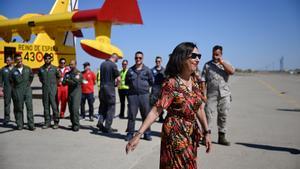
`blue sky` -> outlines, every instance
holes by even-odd
[[[300,0],[181,0],[138,0],[144,23],[144,25],[132,25],[114,26],[112,30],[112,43],[119,47],[124,53],[124,58],[129,60],[129,65],[134,65],[134,53],[139,50],[143,51],[145,56],[144,63],[150,67],[154,67],[154,58],[158,55],[162,56],[164,64],[167,64],[168,56],[176,45],[184,41],[191,41],[197,44],[202,54],[200,69],[202,68],[203,64],[211,59],[211,48],[217,44],[224,46],[223,57],[237,68],[248,69],[279,69],[279,61],[280,57],[284,56],[284,65],[285,69],[300,68]],[[10,18],[14,18],[19,17],[26,13],[42,13],[47,14],[50,10],[55,0],[1,0],[0,10],[0,14]],[[90,61],[94,69],[98,68],[102,61],[86,54],[80,47],[79,39],[77,39],[77,48],[76,48],[78,63],[81,64],[86,61]],[[103,0],[79,0],[79,9],[91,9],[101,7]],[[83,29],[84,39],[94,39],[94,28]]]

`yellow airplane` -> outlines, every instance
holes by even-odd
[[[4,40],[0,42],[0,68],[4,66],[6,57],[10,56],[13,57],[16,53],[22,55],[23,63],[29,66],[33,69],[37,69],[43,65],[43,55],[46,53],[50,53],[53,57],[53,64],[57,66],[59,58],[65,58],[68,62],[72,59],[76,59],[74,40],[73,36],[78,37],[82,37],[81,28],[87,28],[94,27],[95,31],[95,40],[82,39],[80,43],[83,49],[89,54],[95,57],[104,59],[108,58],[111,54],[116,53],[120,58],[124,57],[122,51],[110,43],[111,31],[112,25],[135,24],[141,24],[143,23],[138,5],[136,0],[106,0],[101,8],[86,10],[80,10],[74,9],[78,2],[77,0],[75,2],[68,0],[56,0],[49,14],[45,15],[33,13],[26,14],[19,18],[15,19],[8,19],[0,14],[0,37]],[[22,44],[11,39],[15,36],[20,36],[23,40]],[[33,43],[29,43],[32,34],[37,35]],[[70,12],[68,9],[71,3],[72,6]]]

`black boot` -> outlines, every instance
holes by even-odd
[[[218,140],[218,144],[225,145],[226,146],[230,146],[230,143],[227,139],[226,141],[225,134],[225,133],[220,132],[218,133],[219,135]]]

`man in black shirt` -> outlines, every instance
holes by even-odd
[[[115,113],[115,104],[116,100],[115,95],[115,86],[117,86],[120,81],[119,71],[118,71],[116,63],[118,61],[118,57],[117,54],[112,54],[112,56],[101,64],[100,69],[100,85],[99,98],[100,102],[99,111],[99,118],[97,126],[98,127],[100,131],[107,133],[117,132],[117,129],[114,129],[111,127]],[[105,121],[105,126],[104,124]]]

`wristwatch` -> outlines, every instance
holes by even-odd
[[[205,130],[203,134],[205,135],[210,134],[211,134],[211,130],[209,129],[207,130]]]

